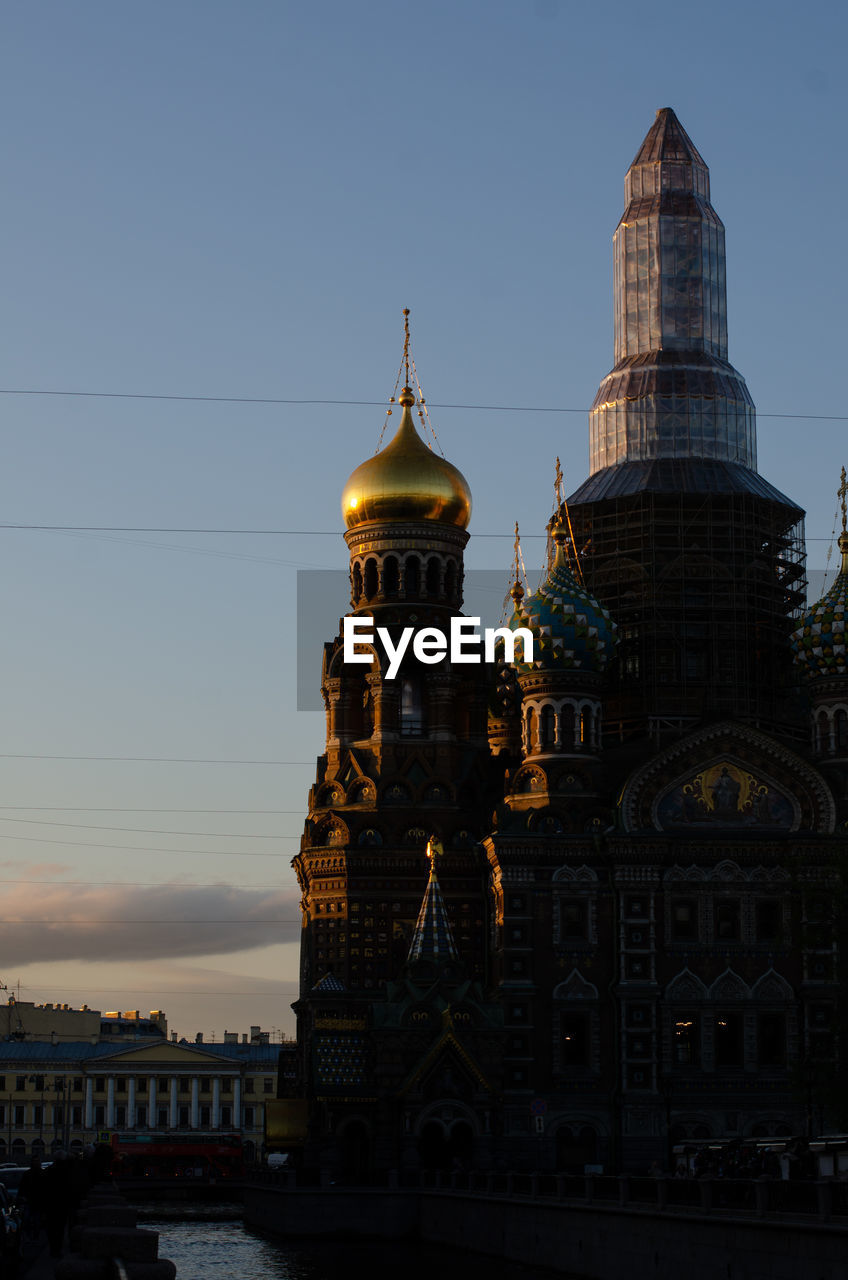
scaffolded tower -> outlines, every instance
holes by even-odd
[[[625,739],[649,734],[657,740],[706,718],[729,714],[785,732],[795,732],[788,636],[805,600],[802,510],[757,474],[755,410],[744,380],[728,361],[724,227],[710,202],[708,168],[670,108],[661,109],[626,176],[624,213],[614,235],[615,366],[601,383],[590,414],[591,477],[567,501],[587,586],[617,621],[620,640],[606,716],[607,732]]]

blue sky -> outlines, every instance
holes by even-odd
[[[104,3],[41,2],[1,13],[4,201],[0,389],[380,401],[391,392],[400,355],[402,306],[410,306],[417,368],[430,403],[585,408],[612,362],[611,236],[622,209],[622,178],[658,107],[672,105],[711,168],[713,201],[727,228],[730,353],[758,404],[760,471],[808,510],[809,564],[824,567],[847,424],[765,414],[838,415],[845,336],[845,7],[835,4],[587,5],[556,0],[430,3]],[[289,867],[323,730],[320,715],[294,710],[295,569],[346,565],[340,535],[76,534],[5,529],[0,868],[7,918],[77,920],[76,925],[3,927],[0,978],[30,999],[166,1010],[179,1032],[292,1026],[297,924],[296,891]],[[375,448],[384,417],[381,408],[0,394],[2,524],[340,531],[339,496],[348,472]],[[553,457],[560,453],[570,489],[587,474],[586,415],[437,409],[433,415],[445,453],[466,473],[476,501],[471,531],[506,535],[470,541],[469,566],[508,569],[512,520],[539,531],[551,508]],[[284,765],[25,759],[24,755],[287,761]],[[110,925],[88,920],[250,919],[250,926]]]

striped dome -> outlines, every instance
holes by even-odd
[[[518,672],[545,669],[580,670],[603,672],[614,648],[616,627],[608,612],[575,578],[568,564],[565,530],[555,528],[553,535],[556,546],[555,558],[545,581],[537,591],[522,600],[514,595],[516,610],[509,622],[510,629],[529,628],[534,634],[533,662],[515,661]]]
[[[798,628],[791,634],[790,641],[796,662],[805,669],[808,677],[848,675],[848,654],[846,650],[846,619],[848,615],[848,533],[843,532],[838,540],[842,556],[841,569],[832,587],[809,611]]]

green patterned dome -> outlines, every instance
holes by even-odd
[[[575,578],[568,564],[565,530],[556,527],[553,534],[556,545],[555,558],[545,581],[537,591],[522,600],[520,589],[513,592],[516,610],[509,622],[510,629],[529,628],[534,634],[534,659],[532,663],[516,660],[514,665],[519,672],[550,669],[603,672],[616,642],[616,628],[609,614]],[[516,658],[520,649],[516,645]]]
[[[834,584],[821,600],[814,605],[791,636],[791,642],[796,662],[805,669],[810,679],[819,676],[848,676],[848,654],[846,650],[846,620],[848,616],[848,533],[843,532],[839,539],[839,548],[842,554],[842,566]]]

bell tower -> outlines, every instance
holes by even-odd
[[[357,645],[358,654],[371,662],[346,662],[340,635],[324,648],[321,684],[327,719],[325,751],[319,759],[301,846],[294,865],[302,892],[301,1017],[317,984],[328,984],[347,1004],[368,1003],[397,974],[407,955],[420,904],[421,848],[432,835],[443,844],[442,887],[457,946],[470,974],[482,976],[484,968],[484,867],[477,847],[493,804],[488,794],[487,691],[483,664],[421,664],[409,648],[392,678],[384,647]],[[391,397],[388,416],[400,411],[400,422],[390,442],[355,469],[344,488],[342,506],[350,564],[350,617],[372,619],[397,642],[403,628],[437,627],[446,632],[462,605],[463,557],[471,511],[471,492],[461,472],[439,453],[411,354],[408,315],[405,311],[401,390]],[[428,446],[416,428],[413,413],[434,438]]]

